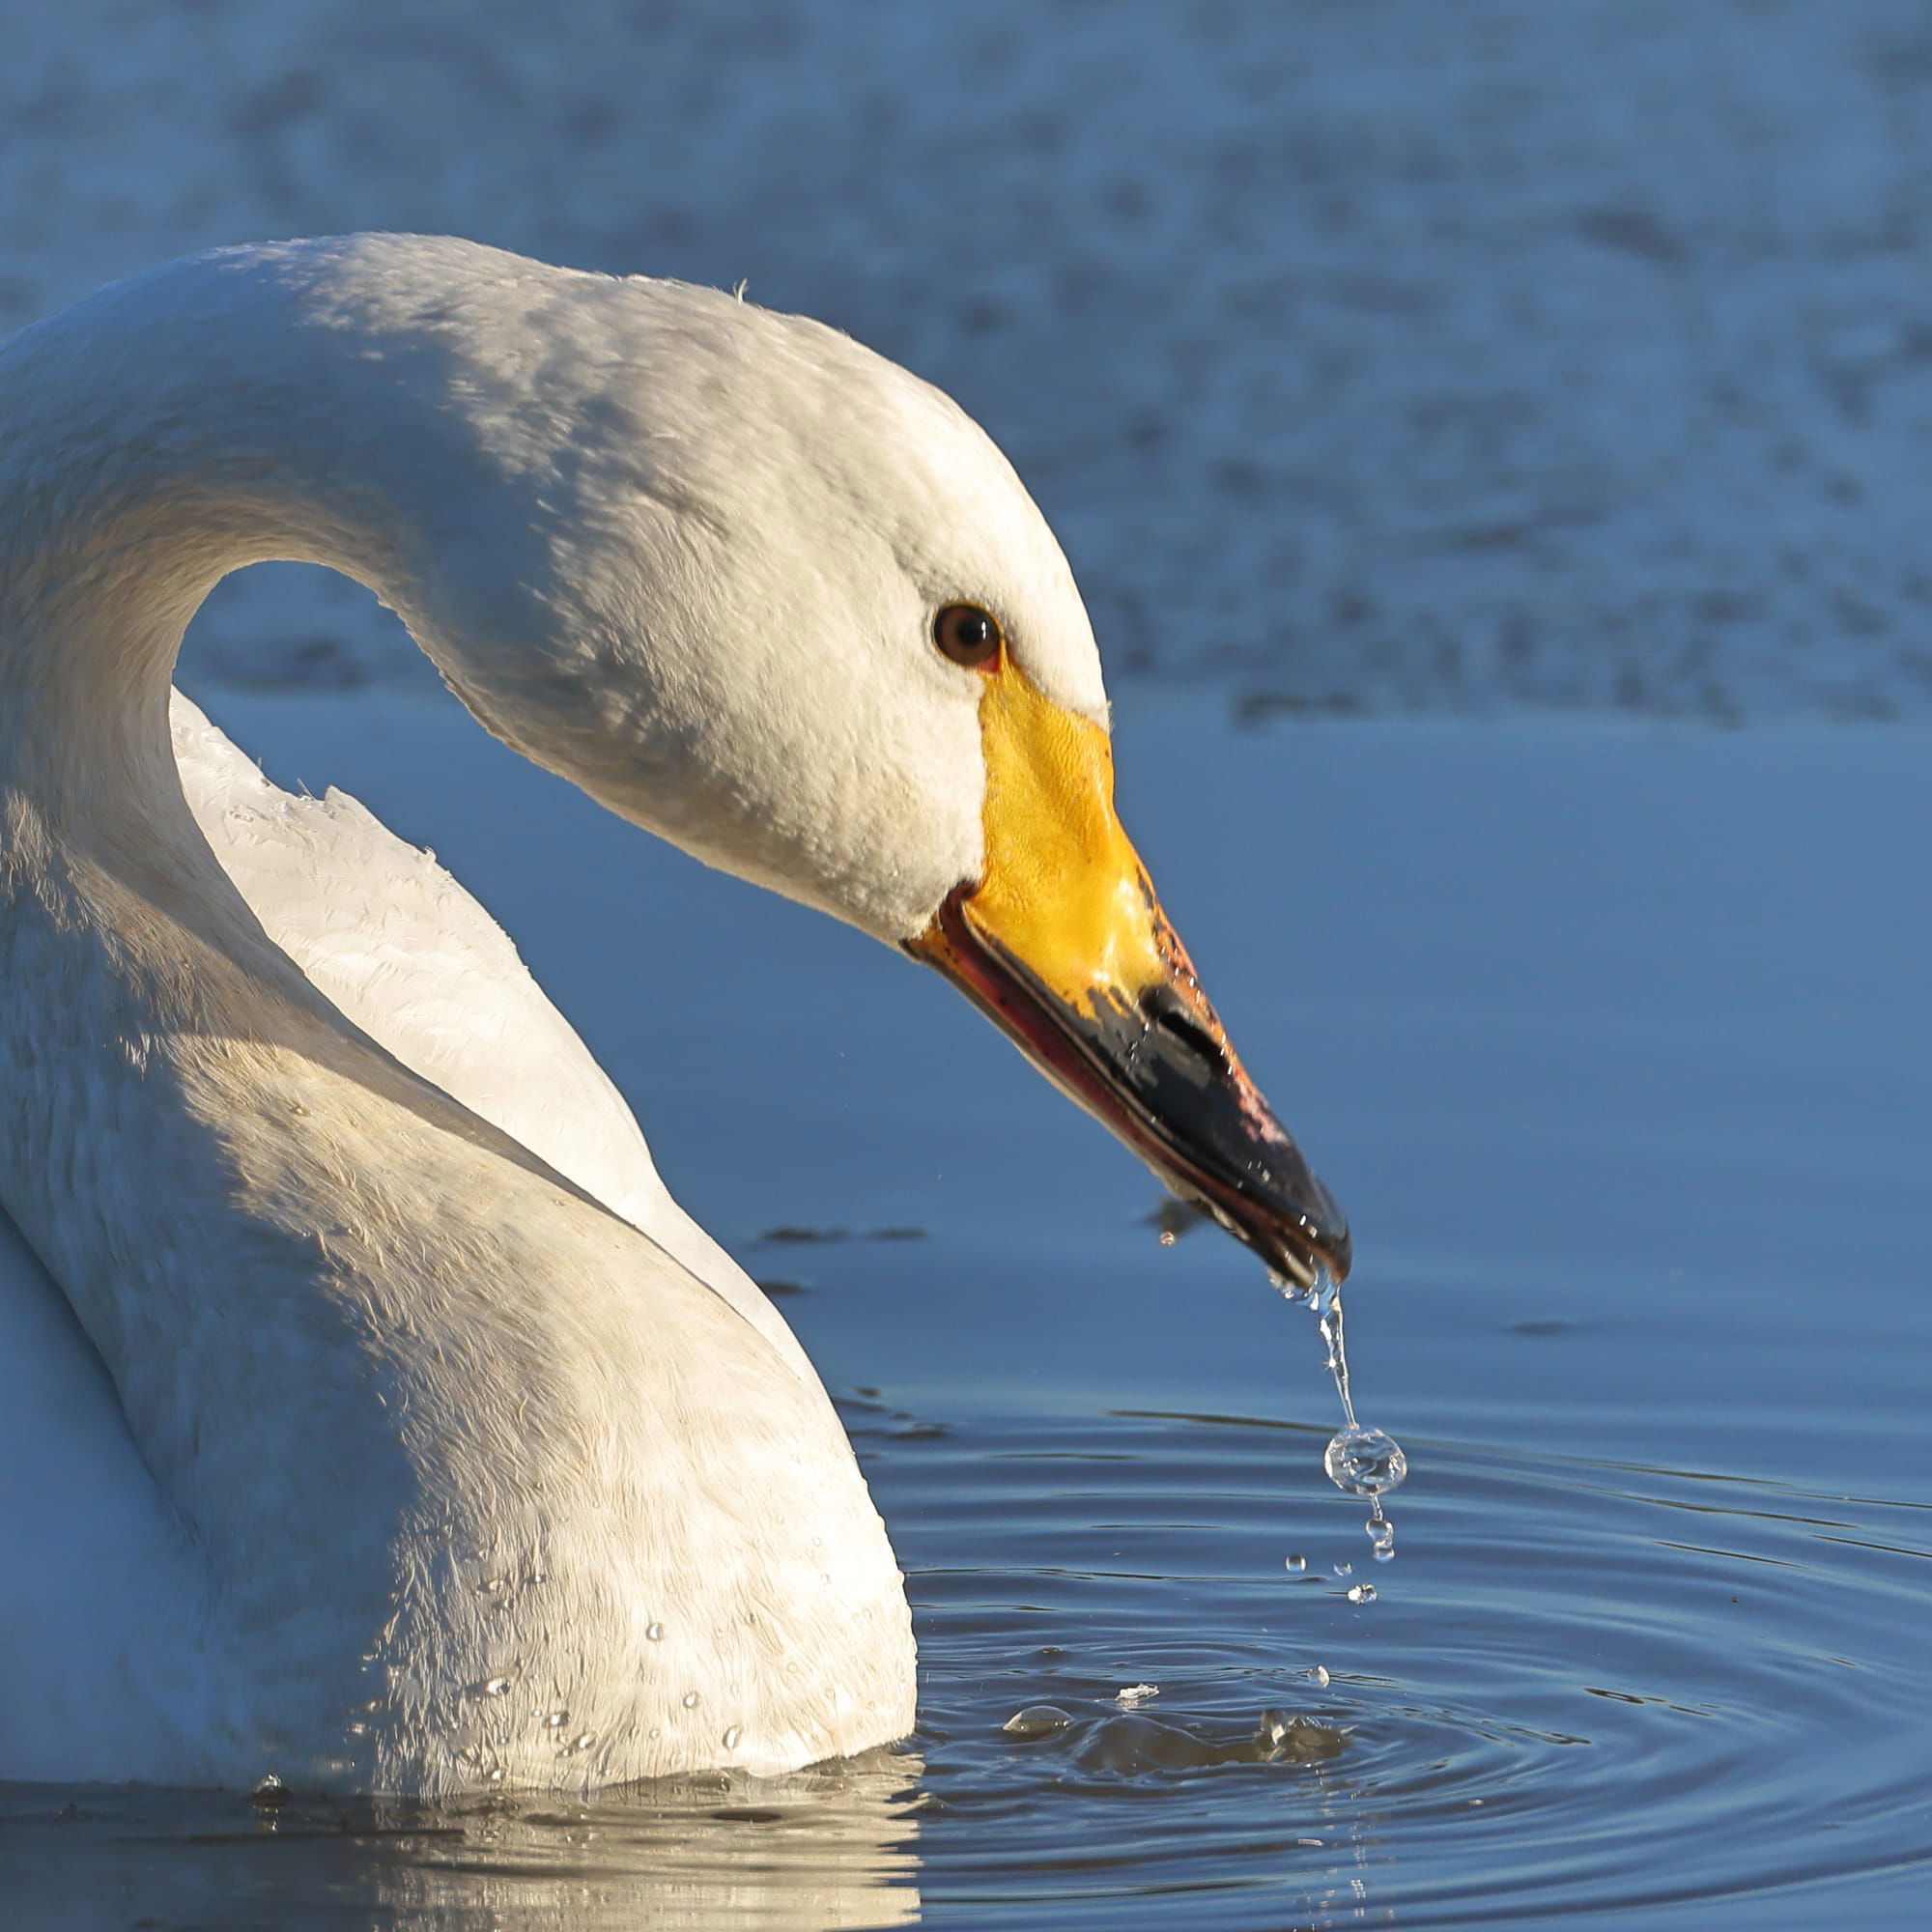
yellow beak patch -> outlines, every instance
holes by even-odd
[[[1162,921],[1146,870],[1115,813],[1112,746],[1103,728],[1047,700],[1010,662],[988,680],[980,705],[987,786],[983,813],[985,856],[981,882],[962,902],[963,916],[980,935],[995,940],[1072,1009],[1092,1016],[1097,999],[1127,1000],[1172,973],[1161,945]]]
[[[1349,1270],[1348,1224],[1239,1063],[1115,811],[1112,746],[1103,728],[1048,701],[1004,654],[987,676],[979,706],[986,779],[981,877],[956,886],[907,952],[943,971],[1049,1078],[1126,1142],[1181,1196],[1207,1207],[1279,1271],[1305,1284]]]

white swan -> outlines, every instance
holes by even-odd
[[[0,347],[0,1777],[359,1787],[585,1786],[716,1764],[785,1768],[901,1736],[913,1720],[914,1657],[901,1578],[830,1404],[778,1314],[665,1193],[625,1107],[473,901],[348,800],[282,796],[184,702],[169,724],[170,670],[187,618],[222,573],[265,556],[328,563],[376,587],[491,730],[638,824],[938,964],[1071,1094],[1282,1269],[1346,1268],[1347,1230],[1233,1057],[1115,817],[1098,657],[1072,579],[1043,521],[985,436],[940,394],[829,329],[687,286],[569,273],[454,241],[372,237],[215,252],[106,291]]]

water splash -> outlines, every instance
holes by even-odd
[[[1378,1562],[1392,1561],[1395,1553],[1394,1524],[1384,1512],[1381,1497],[1403,1484],[1408,1468],[1402,1447],[1385,1431],[1361,1425],[1354,1408],[1347,1355],[1341,1283],[1324,1267],[1318,1267],[1313,1284],[1304,1285],[1275,1274],[1270,1277],[1284,1296],[1315,1312],[1325,1351],[1325,1361],[1341,1404],[1345,1426],[1328,1441],[1323,1456],[1323,1470],[1341,1491],[1369,1499],[1372,1513],[1364,1527],[1371,1540],[1373,1555]],[[1351,1602],[1374,1602],[1374,1586],[1360,1585],[1348,1591]],[[1349,1566],[1337,1566],[1338,1576]]]
[[[1316,1762],[1337,1756],[1347,1745],[1347,1731],[1306,1716],[1273,1708],[1264,1711],[1257,1726],[1234,1732],[1223,1724],[1198,1727],[1134,1711],[1073,1712],[1054,1705],[1032,1705],[1015,1712],[1001,1727],[1009,1739],[1031,1749],[1069,1758],[1081,1773],[1108,1777],[1210,1768],[1234,1764],[1292,1764]]]
[[[1058,1735],[1067,1729],[1073,1721],[1071,1715],[1060,1707],[1046,1704],[1025,1706],[1008,1719],[1002,1726],[1004,1732],[1025,1742]]]

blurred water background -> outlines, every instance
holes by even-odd
[[[0,89],[0,327],[19,323],[158,259],[223,242],[374,227],[454,232],[582,268],[690,276],[836,322],[955,393],[1009,449],[1068,546],[1116,674],[1205,678],[1250,706],[1482,711],[1523,706],[1882,717],[1932,709],[1921,489],[1932,394],[1932,18],[1918,0],[982,0],[958,8],[918,0],[5,0]],[[241,579],[211,615],[201,670],[239,682],[332,684],[424,674],[355,599]]]
[[[873,948],[659,850],[487,744],[370,598],[308,570],[262,567],[225,584],[192,634],[182,681],[285,781],[341,782],[448,863],[501,918],[636,1104],[668,1180],[775,1293],[842,1403],[909,1576],[922,1632],[923,1729],[902,1753],[759,1787],[707,1781],[573,1806],[248,1805],[163,1792],[0,1792],[0,1923],[38,1927],[1279,1926],[1922,1924],[1931,1876],[1932,1302],[1922,1291],[1932,1106],[1923,836],[1932,800],[1932,14],[1914,0],[1273,0],[614,5],[0,1],[0,327],[173,254],[222,242],[374,226],[452,231],[584,268],[691,276],[832,320],[954,392],[1006,444],[1061,532],[1094,610],[1119,708],[1124,811],[1251,1064],[1353,1214],[1361,1259],[1349,1314],[1359,1406],[1410,1452],[1389,1567],[1318,1466],[1335,1409],[1312,1332],[1229,1242],[1196,1230],[1162,1247],[1154,1185],[928,980]],[[1068,1719],[1022,1741],[1000,1726],[1039,1703]]]

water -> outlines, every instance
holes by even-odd
[[[1395,1568],[1374,1562],[1373,1503],[1323,1479],[1337,1398],[1250,1258],[1211,1228],[1150,1239],[1155,1186],[933,981],[847,934],[650,850],[445,714],[231,705],[235,725],[315,783],[339,777],[480,879],[539,972],[637,1099],[668,1179],[780,1297],[835,1393],[908,1575],[922,1648],[921,1730],[898,1750],[774,1781],[724,1775],[579,1804],[500,1793],[456,1807],[37,1789],[0,1791],[0,1916],[11,1928],[444,1926],[520,1932],[895,1924],[1254,1932],[1288,1926],[1691,1925],[1711,1932],[1916,1928],[1932,1880],[1926,1713],[1932,1710],[1932,1300],[1922,1290],[1932,1059],[1921,990],[1932,911],[1918,878],[1932,792],[1926,734],[1353,724],[1225,739],[1211,719],[1128,717],[1121,735],[1124,810],[1243,1053],[1352,1215],[1360,1256],[1347,1294],[1361,1403],[1409,1452]],[[1256,824],[1319,833],[1326,936],[1310,944],[1302,900],[1255,888]]]
[[[1371,1516],[1364,1525],[1376,1561],[1391,1562],[1395,1554],[1395,1526],[1384,1511],[1381,1497],[1406,1480],[1407,1463],[1404,1450],[1386,1431],[1362,1426],[1355,1411],[1346,1342],[1345,1318],[1341,1284],[1324,1268],[1318,1268],[1314,1282],[1305,1288],[1272,1272],[1270,1278],[1279,1293],[1316,1312],[1328,1371],[1343,1412],[1345,1426],[1328,1440],[1321,1457],[1324,1471],[1339,1490],[1371,1500]],[[1349,1591],[1350,1600],[1359,1604],[1377,1600],[1375,1586],[1363,1584]],[[1291,1572],[1306,1567],[1304,1557],[1290,1555],[1285,1564]]]

